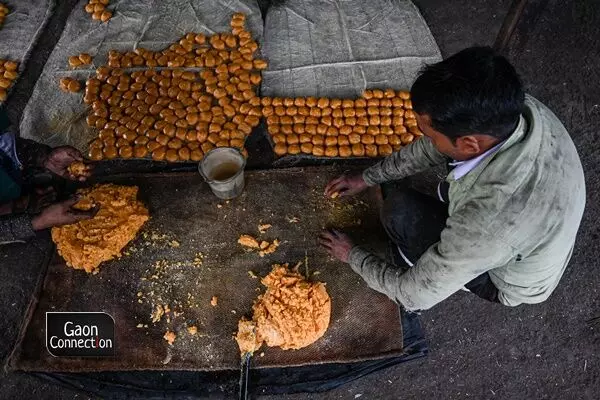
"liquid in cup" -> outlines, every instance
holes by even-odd
[[[245,187],[244,172],[246,161],[242,154],[236,148],[222,147],[214,149],[207,153],[199,165],[199,171],[209,185],[214,194],[221,199],[232,199],[239,196]]]

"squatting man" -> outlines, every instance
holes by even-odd
[[[526,94],[514,68],[505,58],[484,47],[467,48],[441,62],[425,67],[411,88],[412,105],[423,137],[357,175],[344,175],[332,180],[325,189],[325,195],[353,196],[373,185],[383,184],[382,189],[390,189],[388,182],[403,180],[392,190],[382,190],[385,196],[381,214],[382,224],[406,265],[392,265],[360,246],[356,246],[347,235],[336,231],[324,231],[319,241],[333,257],[349,264],[371,287],[403,305],[408,310],[428,309],[463,288],[484,299],[509,306],[544,302],[555,289],[569,262],[585,205],[585,185],[581,162],[568,132],[553,112],[538,100]],[[448,166],[448,175],[437,187],[437,199],[409,188],[405,178],[441,164]]]

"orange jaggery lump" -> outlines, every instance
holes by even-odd
[[[173,345],[174,341],[175,341],[177,336],[176,333],[167,330],[163,337],[168,343],[169,345]]]
[[[244,319],[239,321],[236,338],[242,354],[258,350],[264,341],[271,348],[277,346],[283,349],[298,349],[308,346],[323,336],[329,325],[331,310],[331,302],[323,282],[310,282],[297,272],[289,269],[287,264],[280,265],[276,264],[273,269],[261,282],[267,288],[265,293],[258,297],[253,307],[253,315],[252,322]]]
[[[259,349],[264,341],[258,339],[256,333],[256,324],[252,321],[242,318],[238,323],[238,331],[236,335],[236,340],[240,349],[241,354],[243,355],[247,353],[253,353]]]
[[[102,184],[89,188],[81,189],[77,192],[83,197],[74,207],[81,209],[89,209],[95,206],[99,206],[99,211],[92,219],[81,221],[74,224],[52,228],[52,238],[56,245],[59,253],[65,260],[68,266],[78,269],[83,269],[89,273],[96,272],[101,263],[121,256],[121,251],[136,235],[142,226],[149,218],[148,210],[137,198],[138,187],[132,186],[122,186],[111,184]]]
[[[258,249],[260,246],[259,242],[253,237],[249,235],[241,235],[237,242],[242,246],[254,249]]]
[[[86,164],[80,161],[75,161],[68,166],[68,171],[72,176],[77,177],[84,176],[87,174],[88,168]]]

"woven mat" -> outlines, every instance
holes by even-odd
[[[441,61],[440,51],[426,23],[413,3],[408,0],[303,0],[282,2],[270,8],[265,18],[263,55],[269,60],[269,68],[263,72],[262,94],[268,96],[281,96],[288,97],[301,96],[358,97],[365,88],[383,88],[406,89],[410,87],[420,69],[426,64]]]
[[[334,167],[247,172],[247,186],[243,196],[228,203],[216,199],[197,174],[184,174],[125,178],[113,181],[139,185],[141,197],[150,208],[151,218],[139,238],[132,242],[121,259],[104,264],[98,275],[89,275],[66,267],[58,257],[50,264],[37,307],[33,308],[21,334],[21,339],[9,362],[10,369],[73,372],[118,370],[208,370],[235,369],[239,367],[239,351],[233,338],[239,318],[250,313],[253,301],[262,290],[259,280],[250,277],[248,270],[264,277],[275,262],[295,263],[307,259],[310,278],[325,282],[332,301],[332,319],[326,334],[314,344],[296,352],[263,347],[255,357],[255,367],[296,366],[309,364],[366,360],[402,354],[403,341],[397,306],[384,296],[372,290],[346,265],[331,259],[317,246],[316,236],[324,226],[337,227],[355,234],[360,232],[372,242],[385,243],[385,235],[379,226],[376,193],[370,192],[354,199],[326,199],[321,192],[327,181],[342,172]],[[52,357],[45,349],[45,311],[106,311],[116,320],[116,358],[74,359]],[[242,233],[256,235],[269,241],[277,238],[283,242],[276,252],[263,258],[247,252],[235,242]],[[182,311],[182,316],[152,324],[150,315],[158,297],[161,303]],[[169,329],[179,335],[173,346],[169,346],[162,336]],[[258,235],[257,227],[260,222],[274,225],[264,235]],[[186,330],[189,325],[196,325],[199,333],[193,337]],[[160,260],[169,264],[161,272],[153,267]],[[219,298],[217,307],[209,305],[213,295]],[[202,265],[194,261],[202,252]]]

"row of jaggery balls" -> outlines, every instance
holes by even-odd
[[[4,102],[7,97],[9,88],[13,85],[18,76],[18,63],[14,61],[0,59],[0,103]]]
[[[212,35],[207,37],[204,33],[188,33],[177,42],[162,51],[154,51],[139,47],[132,51],[122,52],[111,50],[108,55],[107,68],[156,67],[167,67],[171,68],[186,67],[222,68],[225,63],[227,70],[232,73],[237,70],[242,69],[249,71],[266,69],[267,65],[266,60],[254,59],[254,54],[259,45],[254,41],[250,32],[245,30],[245,15],[241,13],[234,13],[231,22],[232,32]],[[68,62],[69,67],[78,68],[92,64],[92,57],[86,53],[83,53],[69,57]],[[71,83],[76,80],[72,78],[65,78],[60,87],[66,90],[74,92],[80,90],[81,86]]]
[[[253,53],[258,49],[258,44],[253,40],[250,31],[241,30],[239,36],[229,33],[220,33],[208,37],[202,33],[189,33],[178,42],[173,44],[163,51],[156,52],[143,49],[121,53],[116,51],[110,51],[108,59],[108,66],[112,68],[149,67],[166,67],[175,68],[179,67],[214,68],[226,63],[231,65],[231,70],[240,69],[250,70],[255,69],[261,70],[266,68],[267,64],[264,60],[254,59]]]
[[[304,154],[319,157],[369,157],[386,156],[406,145],[422,135],[417,125],[409,92],[403,91],[371,89],[365,91],[360,99],[337,99],[308,97],[304,98],[262,98],[263,114],[267,119],[267,128],[274,144],[274,151],[278,156]]]
[[[107,7],[111,0],[89,0],[85,7],[86,12],[91,15],[92,19],[97,20],[104,22],[108,21],[112,18],[113,14]]]
[[[253,40],[251,32],[245,30],[245,15],[241,13],[234,13],[230,24],[232,29],[231,33],[216,34],[208,36],[202,33],[187,33],[180,40],[161,51],[154,51],[139,47],[132,51],[122,52],[111,50],[108,55],[107,67],[114,68],[148,67],[152,68],[161,67],[176,68],[180,67],[211,68],[217,68],[217,73],[222,73],[225,64],[228,72],[232,73],[240,69],[248,71],[265,69],[268,65],[265,60],[254,58],[254,54],[258,48],[257,42]],[[68,64],[70,68],[78,68],[92,64],[92,57],[86,53],[83,53],[69,57]],[[67,89],[68,83],[74,79],[66,77],[64,88],[69,91],[77,91],[75,84],[70,85],[71,90]]]
[[[198,161],[212,148],[225,146],[243,149],[245,138],[260,121],[261,111],[260,99],[256,95],[255,86],[261,82],[261,74],[254,69],[253,50],[247,57],[251,63],[252,69],[242,66],[232,50],[220,50],[222,60],[218,66],[206,68],[200,73],[179,68],[157,70],[153,68],[129,72],[122,69],[102,66],[97,69],[95,77],[87,80],[83,102],[92,106],[87,119],[88,125],[99,129],[98,138],[91,143],[89,155],[93,160],[117,158],[141,158],[149,156],[156,160],[179,161]],[[87,60],[81,60],[81,55],[69,60],[72,68],[87,64]],[[140,56],[150,51],[137,49],[132,53]],[[266,68],[266,62],[260,60],[259,67]],[[237,16],[237,20],[243,22],[243,17]],[[231,24],[239,26],[239,21]],[[191,37],[192,33],[181,38]]]
[[[235,69],[260,70],[267,68],[267,64],[265,60],[254,59],[254,54],[258,48],[258,44],[252,37],[251,32],[245,29],[246,16],[242,13],[234,13],[230,22],[231,32],[218,33],[208,36],[202,33],[188,33],[177,42],[172,44],[162,51],[153,51],[142,49],[122,53],[115,51],[109,52],[107,65],[112,68],[148,67],[152,68],[159,67],[165,67],[176,68],[180,67],[215,68],[223,64],[228,64],[232,73]]]

